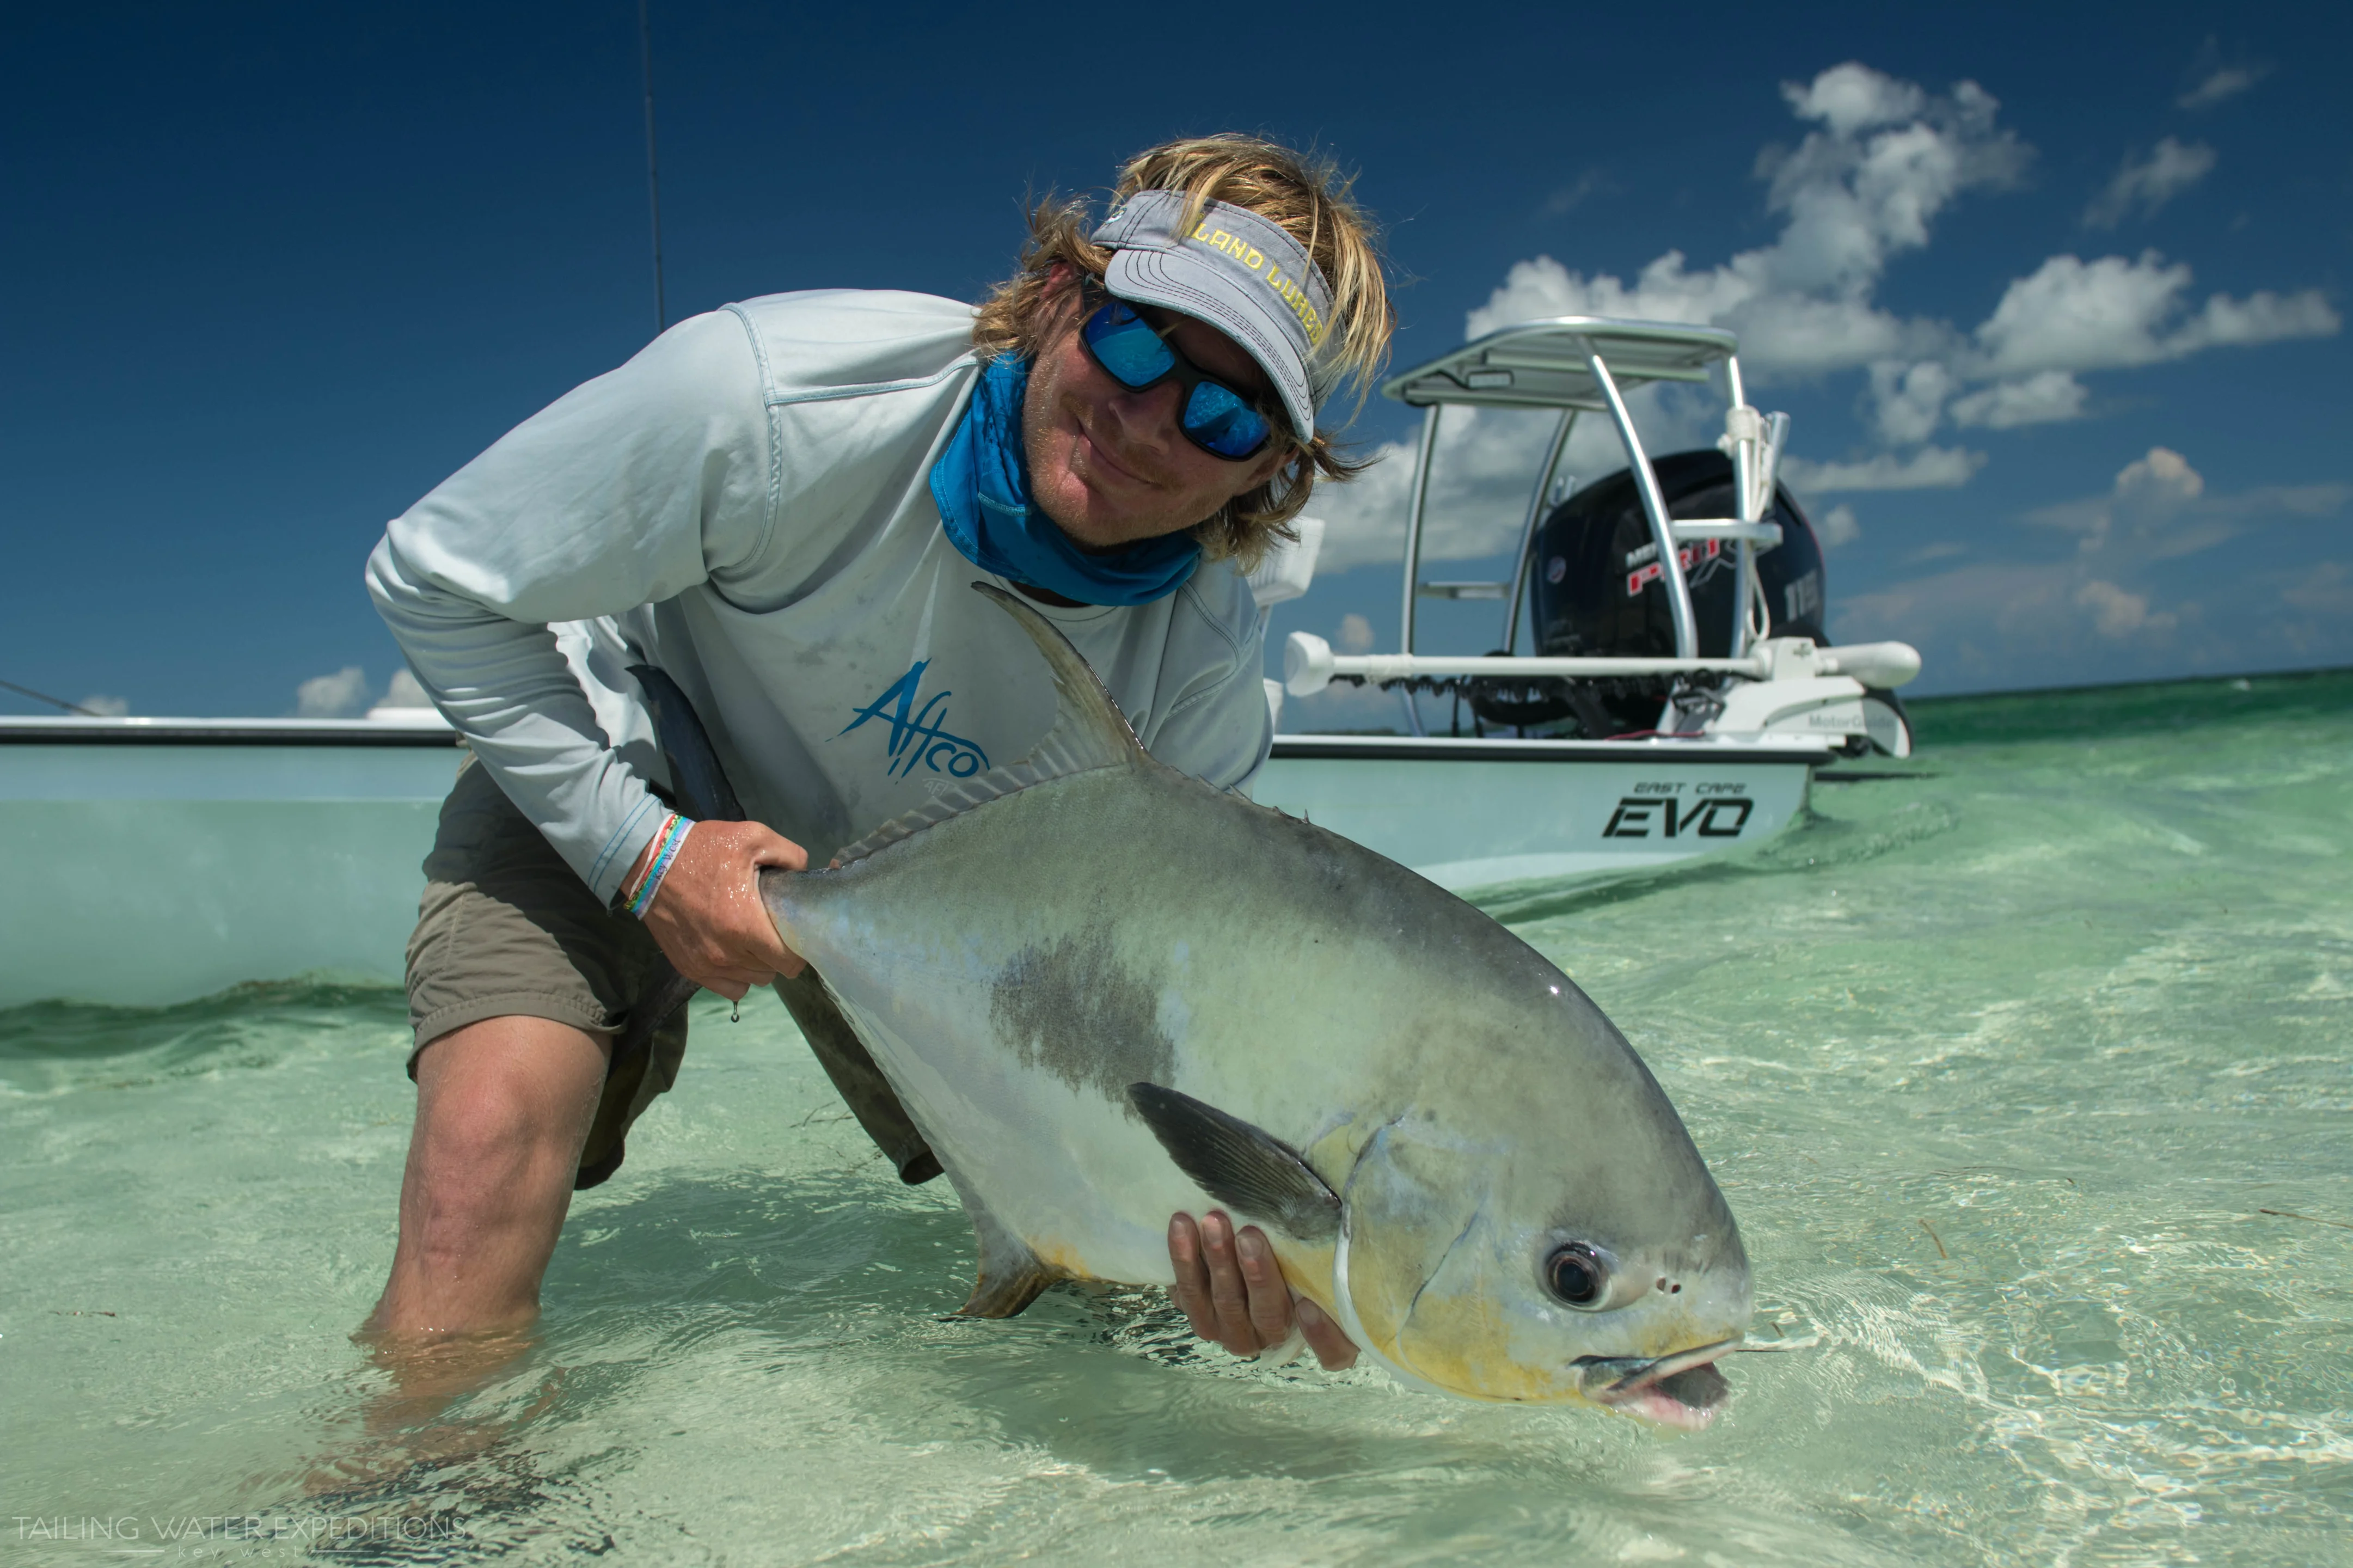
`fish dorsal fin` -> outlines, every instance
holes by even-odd
[[[1056,721],[1047,735],[1017,766],[1031,766],[1049,778],[1109,765],[1135,764],[1148,760],[1145,751],[1105,686],[1063,632],[1018,596],[982,581],[970,587],[999,605],[1033,640],[1051,670],[1058,698]]]
[[[1032,638],[1050,668],[1057,694],[1057,718],[1047,734],[1018,762],[955,783],[924,805],[892,820],[835,855],[835,865],[847,865],[976,806],[1051,780],[1107,767],[1137,765],[1150,759],[1106,688],[1062,631],[1013,595],[987,583],[975,582],[972,589],[994,600]]]
[[[1297,1152],[1262,1130],[1183,1093],[1149,1083],[1135,1083],[1128,1089],[1129,1100],[1178,1168],[1211,1197],[1250,1217],[1268,1222],[1302,1241],[1329,1241],[1338,1235],[1342,1202]]]

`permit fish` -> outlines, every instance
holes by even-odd
[[[977,1234],[979,1279],[964,1312],[1008,1317],[1063,1279],[1169,1285],[1168,1215],[1219,1205],[1266,1232],[1286,1280],[1398,1379],[1473,1400],[1589,1404],[1689,1429],[1712,1420],[1728,1393],[1715,1362],[1739,1345],[1753,1310],[1748,1265],[1735,1218],[1669,1100],[1621,1034],[1566,974],[1487,915],[1365,847],[1155,762],[1074,647],[1015,596],[976,583],[1025,629],[1044,657],[1058,694],[1055,725],[1022,762],[976,776],[848,847],[824,870],[763,872],[760,893],[783,941],[807,960],[950,1178]]]

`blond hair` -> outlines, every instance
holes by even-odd
[[[1358,408],[1387,359],[1394,321],[1374,228],[1335,165],[1257,137],[1224,134],[1179,140],[1148,150],[1126,162],[1112,194],[1113,205],[1141,190],[1176,190],[1187,198],[1184,227],[1189,232],[1212,201],[1243,207],[1286,231],[1300,243],[1332,289],[1332,326],[1312,368],[1319,397],[1344,379],[1355,380]],[[1103,279],[1113,253],[1089,238],[1098,221],[1085,198],[1057,199],[1050,195],[1032,207],[1019,272],[994,289],[979,308],[972,341],[984,360],[1006,353],[1032,357],[1041,351],[1054,267],[1065,264],[1082,278]],[[1277,430],[1294,453],[1269,481],[1242,493],[1192,530],[1209,560],[1232,557],[1247,571],[1275,541],[1295,537],[1288,524],[1305,508],[1318,478],[1345,482],[1371,460],[1353,457],[1320,430],[1303,446],[1282,422]]]

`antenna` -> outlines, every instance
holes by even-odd
[[[10,681],[0,680],[0,687],[26,697],[56,706],[74,714],[91,717],[104,717],[87,706],[69,701]]]
[[[649,5],[649,0],[638,0],[645,124],[651,234],[653,274],[657,310],[657,332],[666,330],[667,318],[663,279],[661,234]]]

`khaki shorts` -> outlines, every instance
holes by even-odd
[[[414,1080],[417,1055],[444,1035],[488,1018],[515,1016],[542,1017],[608,1037],[625,1027],[633,1003],[667,971],[658,947],[639,921],[606,908],[470,754],[441,809],[435,845],[423,864],[427,883],[406,952],[406,984],[415,1043],[406,1066]],[[628,1127],[675,1079],[688,1040],[688,1009],[681,1006],[657,1035],[645,1070],[626,1087],[609,1077],[583,1152],[577,1186],[594,1186],[619,1168]]]
[[[417,1056],[438,1039],[465,1026],[497,1016],[541,1016],[599,1035],[621,1032],[637,1000],[670,971],[641,922],[602,903],[469,754],[441,810],[436,841],[424,864],[427,884],[406,953],[406,984],[415,1043],[406,1062],[413,1081]],[[861,1124],[910,1184],[938,1175],[940,1167],[881,1073],[810,971],[776,987],[812,1048]],[[575,1187],[594,1187],[620,1168],[628,1128],[676,1079],[687,1043],[689,1009],[681,1006],[656,1035],[642,1070],[610,1071],[581,1159]]]

